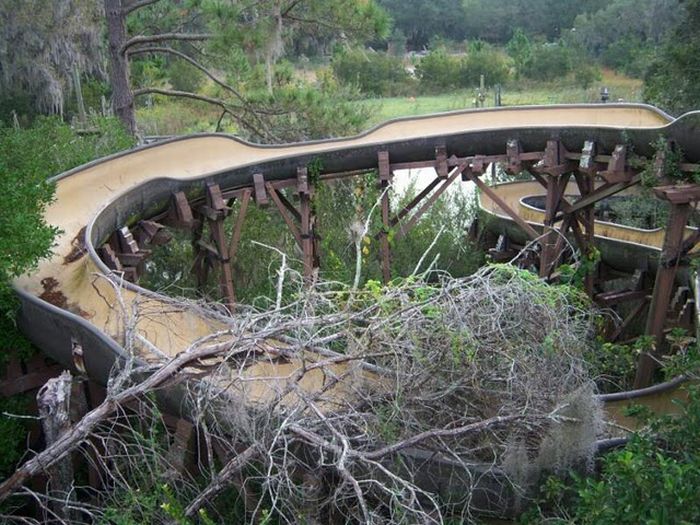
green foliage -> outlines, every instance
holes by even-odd
[[[423,48],[436,36],[451,40],[458,41],[464,39],[465,33],[463,22],[465,15],[462,5],[461,0],[435,0],[428,2],[421,0],[380,0],[380,4],[387,10],[393,19],[394,24],[405,36],[410,49],[419,50]]]
[[[420,60],[416,67],[416,73],[421,82],[421,86],[439,90],[443,90],[457,87],[459,76],[459,60],[456,56],[449,54],[444,46],[432,51]]]
[[[78,136],[72,129],[57,118],[41,118],[36,120],[30,128],[0,127],[0,190],[6,197],[0,207],[0,311],[1,325],[0,349],[27,352],[28,345],[14,328],[13,317],[16,306],[14,295],[8,288],[12,279],[36,267],[39,261],[50,254],[57,229],[44,221],[44,211],[53,198],[54,187],[46,180],[52,176],[101,156],[129,147],[133,142],[123,131],[120,125],[113,119],[98,119],[94,123],[98,130],[95,134]]]
[[[577,85],[585,89],[590,88],[593,84],[602,80],[602,74],[600,68],[593,64],[579,64],[574,67],[574,79]]]
[[[582,14],[575,19],[575,30],[571,35],[572,39],[585,48],[590,55],[601,60],[604,65],[640,78],[646,70],[655,50],[663,41],[680,18],[679,0],[613,0],[602,5],[600,10]]]
[[[540,81],[552,81],[567,76],[572,69],[572,55],[571,50],[561,43],[549,44],[538,45],[533,48],[529,59],[524,65],[522,73],[527,78]]]
[[[504,54],[488,45],[480,42],[474,42],[465,56],[452,55],[443,47],[437,48],[421,59],[416,68],[416,72],[420,80],[422,88],[426,91],[442,90],[460,88],[471,88],[479,86],[481,75],[484,75],[486,85],[491,86],[508,81],[509,67]]]
[[[409,92],[414,83],[405,69],[401,58],[387,54],[359,49],[348,49],[336,54],[333,58],[332,65],[333,72],[340,82],[357,87],[361,93],[379,96],[384,94],[390,96]]]
[[[520,74],[524,70],[532,55],[532,44],[526,34],[521,28],[517,28],[512,37],[505,47],[508,54],[513,60],[517,73]]]
[[[28,419],[8,417],[5,413],[20,416],[28,414],[29,404],[28,399],[24,396],[14,396],[6,398],[0,397],[0,431],[0,479],[6,479],[15,469],[19,461],[25,452],[26,439],[28,431]]]
[[[607,454],[603,459],[600,476],[595,478],[573,475],[569,483],[554,479],[549,480],[542,488],[543,497],[540,507],[525,514],[519,522],[525,524],[545,522],[578,525],[628,525],[646,524],[687,525],[700,522],[700,435],[697,431],[700,426],[700,391],[697,386],[690,386],[688,402],[680,403],[682,410],[678,416],[647,417],[649,428],[634,435],[622,450]]]

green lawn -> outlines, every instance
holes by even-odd
[[[548,104],[581,103],[599,102],[601,86],[606,86],[610,89],[611,101],[623,100],[629,102],[641,102],[642,81],[618,75],[610,71],[605,71],[601,80],[588,89],[573,86],[570,80],[546,84],[523,84],[505,87],[502,91],[502,104],[506,106]],[[220,114],[218,109],[204,104],[178,100],[163,100],[155,98],[158,102],[151,107],[137,109],[137,118],[140,127],[146,135],[178,134],[191,133],[199,131],[213,131]],[[475,90],[461,90],[450,93],[430,96],[380,98],[362,100],[357,102],[370,107],[370,118],[365,127],[369,128],[387,120],[403,116],[412,116],[470,108],[474,107]],[[235,126],[226,119],[223,130],[232,133],[236,132]],[[486,107],[493,107],[493,92],[488,92],[485,102]]]
[[[611,96],[611,101],[640,102],[642,85],[641,81],[617,75],[611,72],[605,72],[602,80],[589,89],[585,89],[569,85],[535,85],[505,88],[502,91],[502,104],[506,106],[577,103],[591,103],[600,101],[600,86],[607,86]],[[390,119],[405,116],[412,116],[463,109],[474,108],[475,90],[462,90],[451,93],[431,96],[370,99],[360,102],[371,106],[371,117],[368,125],[372,126]],[[493,92],[489,92],[485,101],[485,107],[493,107]]]

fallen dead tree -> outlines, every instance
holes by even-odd
[[[486,267],[467,279],[454,279],[436,274],[410,278],[386,288],[371,283],[357,290],[322,282],[310,289],[295,288],[290,301],[278,299],[270,310],[243,309],[231,318],[220,317],[227,329],[195,343],[188,351],[156,363],[124,362],[110,382],[106,400],[0,485],[0,499],[14,502],[29,497],[52,509],[56,498],[71,502],[71,514],[86,523],[105,518],[129,496],[129,510],[158,523],[221,522],[232,519],[230,502],[237,499],[236,519],[254,523],[273,517],[287,523],[442,523],[448,513],[510,511],[542,471],[563,469],[592,457],[601,416],[593,397],[593,389],[581,358],[592,333],[592,318],[585,299],[571,288],[546,286],[534,276],[507,266]],[[90,498],[69,498],[29,490],[27,480],[72,454],[85,456],[101,472],[103,490],[75,488],[78,495],[90,494]],[[162,416],[153,394],[176,392],[185,413],[196,429],[195,464],[187,470],[172,460],[171,437],[163,431]],[[153,493],[161,504],[154,510],[133,494]],[[144,335],[128,329],[134,347],[144,347]],[[138,319],[129,318],[124,324],[136,328]],[[52,522],[61,523],[60,513],[51,513]]]

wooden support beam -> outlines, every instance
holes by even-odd
[[[624,331],[629,325],[633,321],[641,314],[648,302],[648,300],[646,297],[640,301],[636,307],[627,315],[623,321],[613,332],[608,339],[612,342],[617,341]]]
[[[192,210],[183,191],[172,193],[170,208],[167,217],[169,223],[176,227],[185,228],[191,228],[194,222]]]
[[[579,170],[575,175],[578,188],[582,199],[586,198],[593,192],[593,178],[596,168],[593,160],[595,156],[595,143],[587,142],[584,147],[579,165]],[[577,241],[581,253],[589,259],[595,248],[594,227],[595,229],[595,208],[593,203],[581,210],[577,217],[580,217],[585,229],[585,235],[581,234]],[[595,274],[597,273],[595,268],[591,268],[586,274],[584,278],[584,287],[589,297],[593,296],[595,284]],[[570,211],[573,206],[569,206]]]
[[[406,223],[401,224],[395,238],[399,240],[403,238],[423,215],[452,183],[456,180],[467,167],[468,163],[465,162],[461,165],[456,167],[451,171],[449,176],[443,182],[418,210],[416,211]]]
[[[627,148],[623,145],[617,145],[614,150],[611,157],[606,170],[599,172],[600,175],[605,179],[607,183],[612,184],[629,181],[635,174],[626,166],[627,160]]]
[[[190,423],[183,419],[178,419],[174,429],[172,444],[170,446],[167,452],[166,457],[168,464],[172,466],[177,473],[181,474],[185,472],[189,469],[193,462],[194,455],[193,448],[195,432],[195,427]]]
[[[613,184],[607,183],[591,192],[587,196],[582,198],[571,205],[567,212],[572,212],[580,210],[588,206],[590,206],[603,199],[616,194],[634,185],[639,183],[641,179],[641,175],[637,174],[632,177],[629,181],[616,183]]]
[[[311,282],[314,274],[316,257],[314,251],[315,245],[313,235],[315,217],[312,216],[311,200],[312,190],[308,177],[308,172],[306,167],[299,167],[297,170],[297,190],[300,201],[299,215],[300,229],[301,245],[303,256],[303,269],[304,277],[307,282]]]
[[[197,289],[200,295],[204,295],[206,285],[209,273],[209,268],[208,259],[200,244],[202,240],[204,229],[204,221],[198,220],[194,222],[194,226],[192,230],[192,238],[191,242],[194,258],[192,269],[195,275]]]
[[[220,288],[228,308],[232,313],[235,306],[235,294],[233,286],[233,277],[229,258],[228,257],[223,218],[216,221],[210,221],[210,229],[212,238],[216,245],[216,254],[219,261],[221,271],[220,276]]]
[[[228,252],[229,259],[234,263],[240,241],[243,225],[252,193],[251,188],[246,188],[243,193],[240,199],[240,204],[238,213],[229,245]]]
[[[437,177],[429,184],[401,210],[395,217],[390,220],[390,226],[394,226],[407,215],[429,194],[444,180]]]
[[[392,180],[392,172],[389,161],[389,156],[387,151],[380,151],[378,154],[378,164],[379,188],[382,193],[381,200],[382,230],[379,235],[381,264],[383,281],[386,285],[391,279],[391,251],[388,237],[389,231],[393,224],[390,221],[390,197],[389,193]]]
[[[215,218],[207,217],[211,237],[215,244],[213,256],[218,260],[220,268],[219,286],[224,299],[230,312],[233,312],[235,305],[235,294],[233,284],[233,278],[226,238],[224,224],[224,220],[229,210],[223,198],[219,185],[215,183],[209,183],[206,187],[206,205],[217,213]],[[208,246],[200,240],[200,244],[206,248]]]
[[[650,294],[650,290],[617,290],[613,291],[597,294],[594,298],[596,302],[602,306],[609,307],[627,302],[640,300],[645,298]]]
[[[293,217],[297,222],[301,222],[301,214],[299,210],[288,200],[282,192],[276,189],[276,195],[280,201],[287,210]]]
[[[263,174],[259,173],[253,174],[254,189],[255,201],[258,206],[266,206],[269,202],[266,190],[266,185]]]
[[[673,204],[685,204],[697,202],[700,200],[700,184],[683,184],[681,185],[672,185],[653,188],[655,195],[659,198],[667,201]]]
[[[549,140],[542,158],[538,163],[533,166],[533,170],[540,173],[545,173],[554,176],[558,176],[568,172],[572,171],[572,165],[569,159],[567,159],[567,152],[560,140]]]
[[[634,385],[636,389],[648,386],[652,380],[663,340],[663,329],[669,307],[677,270],[676,266],[666,266],[660,263],[657,273],[646,326],[646,334],[654,337],[656,341],[656,350],[651,354],[642,354],[640,358]],[[667,261],[676,258],[682,246],[684,232],[691,209],[690,204],[672,204],[661,256],[661,261]]]
[[[549,275],[551,264],[553,257],[553,250],[556,243],[556,233],[553,228],[555,215],[557,210],[559,201],[558,192],[559,187],[557,178],[552,175],[547,175],[547,190],[544,223],[544,234],[541,243],[541,248],[539,273],[540,277],[546,277]]]
[[[523,171],[521,155],[522,153],[522,147],[519,141],[515,139],[507,140],[506,152],[507,159],[506,170],[510,173],[516,175]]]
[[[99,248],[98,252],[102,261],[112,270],[118,272],[122,272],[123,268],[116,254],[113,249],[108,243]]]
[[[446,146],[443,144],[436,146],[435,150],[436,162],[436,170],[438,177],[444,179],[448,177],[449,173],[449,168],[447,162],[447,153]]]
[[[292,217],[289,216],[287,209],[280,198],[279,192],[267,181],[266,186],[267,193],[274,203],[295,239],[299,247],[303,249],[301,235]]]
[[[467,169],[463,172],[467,179],[475,183],[478,188],[486,194],[526,233],[530,240],[536,240],[540,235],[516,212],[511,208],[485,183],[478,177],[480,176]]]
[[[137,242],[139,246],[151,245],[154,246],[160,246],[166,244],[172,240],[172,236],[167,230],[165,226],[157,222],[150,220],[141,220],[137,225],[135,236]]]

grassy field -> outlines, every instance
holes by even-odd
[[[547,85],[537,84],[506,88],[502,89],[502,106],[578,103],[591,103],[600,101],[600,90],[602,86],[608,87],[612,101],[641,102],[642,81],[622,76],[610,71],[605,71],[602,80],[589,89],[585,89],[568,85]],[[393,118],[472,108],[474,108],[475,90],[464,90],[451,93],[432,96],[369,99],[361,103],[371,106],[370,126],[380,123]],[[486,107],[494,106],[493,92],[488,92],[485,102]]]
[[[548,104],[579,103],[592,103],[600,100],[600,88],[604,86],[608,87],[612,101],[641,102],[642,81],[622,76],[610,71],[604,71],[603,78],[588,89],[573,86],[569,83],[535,84],[523,84],[507,87],[502,90],[502,104],[506,106]],[[137,109],[137,117],[139,126],[146,135],[167,135],[191,133],[203,131],[213,132],[220,114],[217,109],[202,103],[178,100],[157,100],[151,107]],[[405,116],[412,116],[463,109],[474,108],[475,90],[462,90],[450,93],[431,96],[401,97],[362,100],[357,103],[369,106],[371,116],[366,125],[369,128],[390,119]],[[237,132],[227,118],[222,130],[231,133]],[[485,102],[486,107],[493,107],[493,92],[488,92]]]

